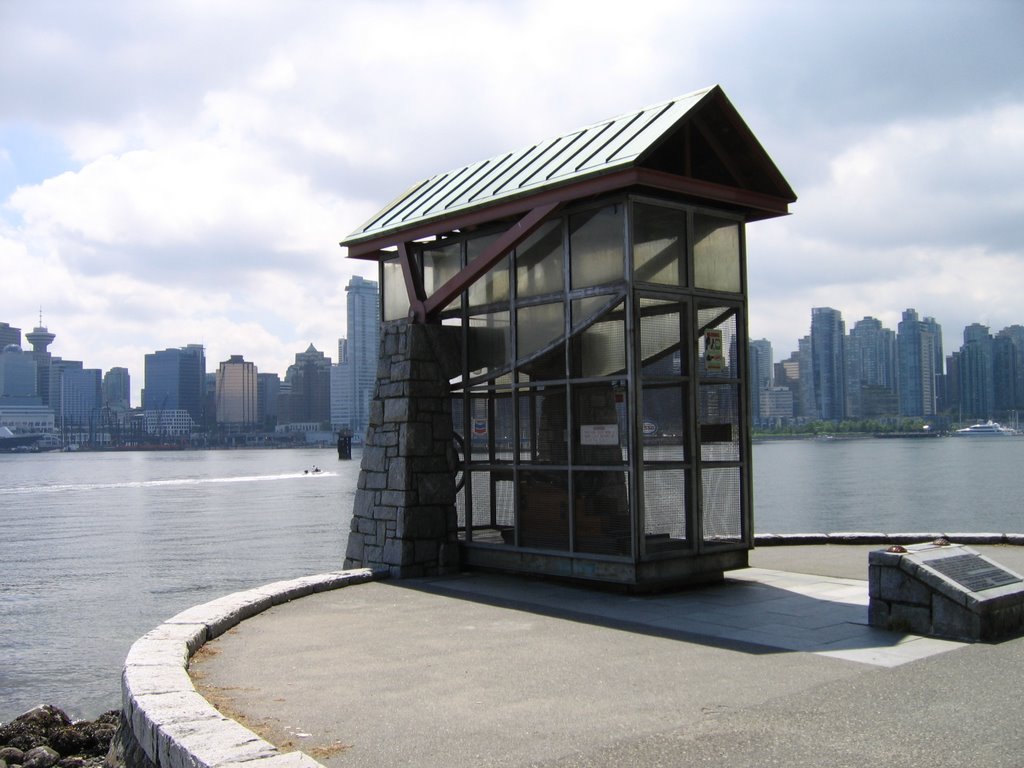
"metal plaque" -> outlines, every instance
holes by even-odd
[[[1022,579],[975,554],[965,554],[928,560],[925,564],[935,570],[973,592],[978,592],[993,588],[1021,582]]]

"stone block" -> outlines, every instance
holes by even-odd
[[[374,519],[362,517],[353,519],[353,523],[356,527],[357,532],[363,534],[376,535],[376,524]]]
[[[370,490],[383,490],[387,488],[388,476],[386,472],[373,472],[363,471],[360,475],[360,479],[361,487]]]
[[[889,603],[889,618],[886,628],[895,631],[910,632],[918,634],[929,634],[932,624],[932,616],[930,606],[920,606],[897,603]]]
[[[413,363],[408,360],[394,360],[390,367],[390,378],[392,382],[404,381],[408,381],[413,378]]]
[[[447,532],[445,526],[445,517],[441,509],[434,507],[426,507],[406,510],[405,514],[398,517],[396,534],[399,539],[422,539],[426,538],[443,539]]]
[[[361,471],[378,472],[386,471],[386,452],[385,448],[377,445],[366,445],[364,447],[360,467]]]
[[[391,491],[404,491],[412,489],[411,484],[412,477],[411,468],[404,457],[397,457],[389,460],[387,489]]]
[[[456,499],[455,484],[453,475],[447,471],[442,473],[422,473],[417,476],[417,491],[421,504],[434,504],[443,505],[454,504]]]
[[[390,493],[386,491],[381,494],[382,497],[379,504],[373,509],[373,519],[377,520],[392,521],[397,519],[398,511],[397,505],[392,505],[386,497]]]
[[[929,606],[931,602],[932,591],[921,582],[911,577],[900,569],[894,568],[879,568],[879,597],[885,600],[924,606]]]
[[[401,456],[419,456],[430,455],[433,451],[433,436],[430,424],[414,423],[409,423],[401,426],[399,444]]]
[[[388,490],[381,493],[381,504],[390,505],[391,507],[402,508],[416,504],[417,500],[417,496],[414,492],[407,490]]]
[[[981,617],[977,614],[967,610],[965,606],[940,594],[936,593],[932,596],[931,612],[932,616],[931,634],[947,638],[965,640],[976,640],[981,637],[982,629]]]
[[[417,563],[424,563],[437,562],[440,544],[436,539],[422,539],[415,542],[415,547],[414,558]]]
[[[410,402],[408,398],[391,398],[384,401],[383,405],[384,409],[384,415],[383,419],[384,423],[396,423],[401,424],[409,421],[410,409]]]
[[[414,552],[414,547],[413,542],[399,539],[390,539],[385,544],[383,548],[381,562],[389,566],[401,566],[409,564],[413,562]]]

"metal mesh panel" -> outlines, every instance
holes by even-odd
[[[507,302],[509,298],[509,258],[505,257],[489,270],[485,275],[468,288],[468,302],[471,307]],[[497,235],[489,235],[470,239],[467,242],[467,262],[471,263],[482,254],[497,240]]]
[[[644,461],[682,461],[687,459],[686,451],[687,441],[685,410],[685,390],[683,386],[646,386],[642,392],[642,412],[641,437]]]
[[[694,216],[694,263],[696,287],[724,291],[737,292],[741,291],[740,268],[740,226],[737,222],[703,214],[697,212]]]
[[[681,323],[684,305],[678,302],[670,302],[645,298],[640,301],[640,335],[639,339],[643,377],[662,376],[681,376],[685,371],[685,362],[681,353]]]
[[[739,387],[734,384],[700,385],[700,428],[701,458],[705,461],[738,461],[740,457],[739,432]]]
[[[643,475],[643,487],[645,531],[647,551],[650,552],[685,544],[687,537],[687,511],[688,503],[687,470],[681,469],[646,470]]]
[[[592,324],[584,331],[574,336],[571,343],[572,376],[593,377],[624,374],[626,366],[626,352],[624,315],[621,302],[615,309],[605,313],[605,318]],[[577,306],[589,302],[596,302],[593,298],[573,302],[573,321],[586,310]],[[595,297],[598,301],[603,300],[607,305],[607,297]]]
[[[517,275],[517,293],[520,298],[536,296],[563,291],[564,286],[563,263],[562,220],[554,220],[546,223],[517,249],[516,257]]]
[[[705,541],[739,541],[742,536],[741,495],[741,471],[737,466],[727,468],[707,468],[702,470],[702,505],[703,537]]]
[[[583,212],[570,217],[570,248],[571,284],[573,288],[587,287],[614,281],[621,281],[624,276],[624,255],[623,240],[624,224],[623,205],[616,204],[607,207]]]
[[[489,441],[490,422],[487,405],[489,400],[485,397],[470,397],[470,421],[467,426],[468,430],[464,435],[471,462],[486,462],[490,460]]]
[[[532,460],[540,463],[557,464],[566,464],[568,460],[567,441],[566,390],[564,386],[550,386],[533,390],[524,397],[528,410],[521,408],[521,426],[524,430],[523,436],[532,450]]]
[[[626,389],[611,382],[606,383],[579,385],[572,388],[574,427],[574,464],[593,466],[620,464],[628,458],[628,434],[625,409]]]
[[[678,209],[638,203],[634,207],[634,280],[680,286],[685,284],[687,278],[686,259],[686,212]]]
[[[494,398],[494,423],[493,427],[494,451],[494,461],[513,461],[514,455],[515,437],[513,411],[513,397],[511,393],[495,393]]]
[[[468,322],[467,337],[467,351],[470,379],[507,369],[511,366],[511,337],[510,312],[497,312],[489,314],[470,316]]]
[[[627,481],[629,475],[624,472],[607,472],[583,471],[574,473],[574,499],[575,547],[580,552],[603,554],[625,555],[630,553],[630,529],[629,502]]]
[[[566,551],[569,547],[569,509],[566,476],[564,472],[547,472],[525,471],[520,473],[519,488],[519,541],[521,546]]]

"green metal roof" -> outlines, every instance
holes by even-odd
[[[771,190],[794,201],[795,195],[726,98],[718,85],[575,130],[564,135],[435,176],[414,185],[342,241],[341,246],[352,246],[373,241],[435,221],[462,216],[473,211],[640,165],[684,122],[694,116],[704,101],[712,101],[727,108],[743,131],[744,151],[753,150],[761,168],[766,169],[772,179]]]

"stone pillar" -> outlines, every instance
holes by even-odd
[[[392,577],[403,578],[441,574],[458,570],[458,557],[454,452],[449,379],[461,369],[458,328],[417,324],[404,320],[385,324],[382,329],[381,352],[346,553],[345,568],[363,567],[388,571]]]

